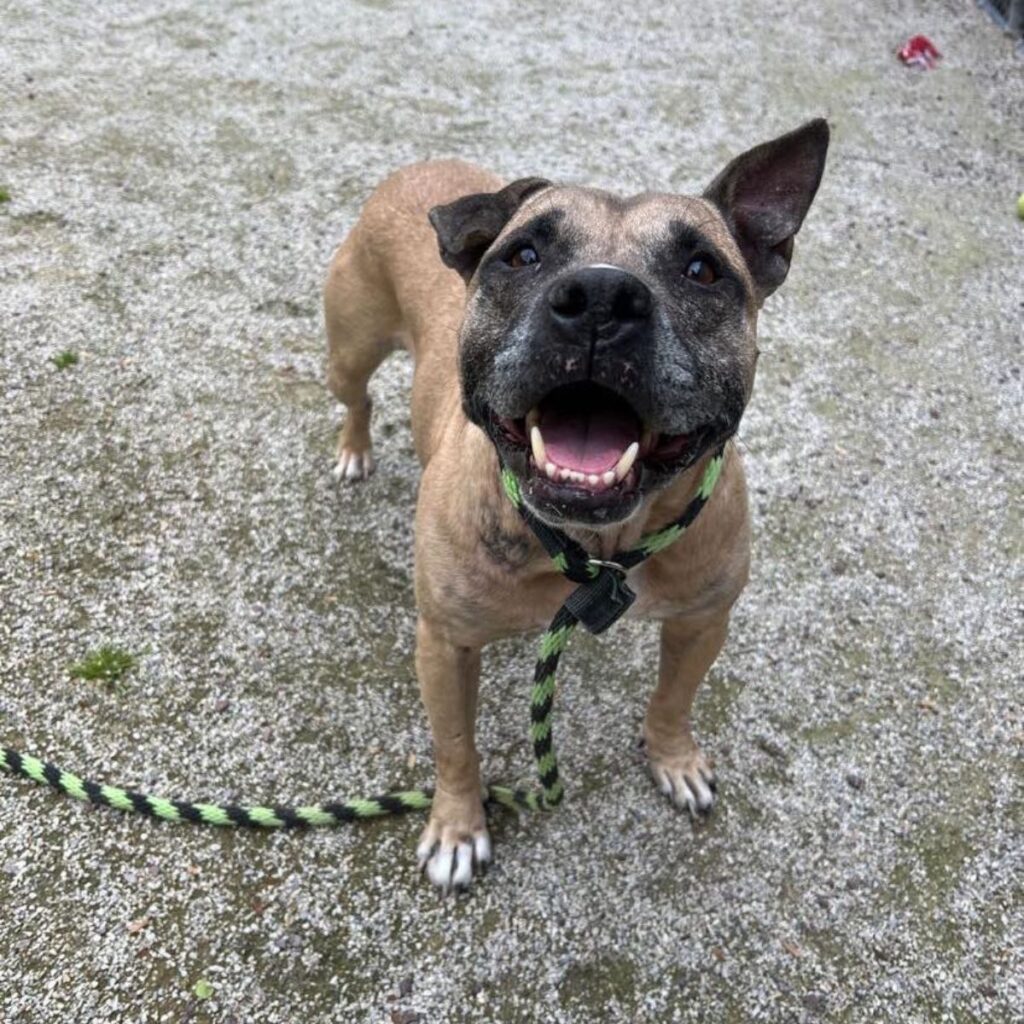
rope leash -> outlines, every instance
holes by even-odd
[[[678,518],[658,531],[645,535],[634,548],[618,553],[610,560],[592,559],[576,541],[538,519],[524,503],[517,478],[506,468],[501,475],[504,491],[562,574],[578,584],[542,635],[532,684],[530,734],[540,786],[539,790],[490,785],[485,789],[485,802],[522,810],[536,811],[553,809],[564,797],[553,741],[552,722],[557,670],[560,657],[578,623],[594,634],[604,631],[625,613],[636,597],[625,581],[628,570],[676,541],[697,516],[713,492],[724,462],[724,447],[719,447],[709,460],[696,493]],[[46,785],[74,799],[168,821],[268,829],[307,826],[322,827],[430,809],[433,792],[430,788],[393,791],[377,797],[302,806],[265,805],[244,806],[174,800],[89,781],[30,755],[0,745],[0,767],[35,782]]]

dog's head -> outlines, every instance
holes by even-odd
[[[817,120],[733,159],[700,198],[646,193],[625,200],[600,190],[557,186],[537,177],[516,181],[496,193],[467,196],[430,212],[444,262],[464,276],[469,286],[459,352],[463,403],[468,418],[487,432],[505,464],[519,477],[524,499],[539,516],[552,523],[610,524],[630,516],[644,499],[735,432],[751,392],[757,356],[756,321],[761,302],[787,277],[795,236],[815,195],[823,170],[829,134],[826,121]]]

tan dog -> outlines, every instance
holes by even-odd
[[[625,200],[595,189],[557,186],[535,177],[506,184],[484,170],[456,161],[423,163],[400,170],[378,187],[333,260],[325,290],[330,389],[349,410],[338,442],[337,476],[359,480],[372,471],[368,380],[385,356],[404,345],[415,357],[411,426],[423,471],[416,516],[417,671],[435,745],[437,781],[431,816],[417,851],[421,867],[441,888],[464,887],[490,855],[474,731],[481,647],[502,636],[544,628],[575,585],[560,575],[501,489],[498,456],[517,476],[527,504],[540,518],[570,534],[594,557],[607,557],[675,518],[693,495],[710,452],[736,431],[755,379],[757,310],[787,274],[794,241],[821,179],[828,142],[828,125],[819,119],[734,159],[700,198],[648,193]],[[749,527],[745,481],[739,455],[729,443],[720,481],[705,509],[681,539],[630,572],[629,583],[638,596],[631,613],[662,621],[659,678],[646,714],[644,733],[653,776],[664,793],[692,813],[707,813],[713,804],[714,775],[692,735],[689,717],[695,691],[725,641],[730,609],[748,579]]]

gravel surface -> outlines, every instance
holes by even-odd
[[[430,740],[414,687],[410,530],[417,478],[407,418],[410,364],[395,357],[374,380],[380,472],[367,486],[338,491],[329,473],[339,411],[324,392],[320,287],[329,257],[376,181],[404,161],[460,154],[511,175],[540,174],[632,192],[650,186],[696,190],[736,151],[821,113],[833,121],[835,146],[789,280],[764,311],[758,389],[742,429],[755,519],[755,567],[728,645],[697,702],[697,730],[719,764],[722,798],[714,821],[695,829],[650,784],[635,744],[657,646],[653,627],[627,623],[599,642],[580,636],[566,657],[556,722],[569,799],[548,818],[493,817],[497,863],[471,896],[441,901],[412,868],[417,818],[307,834],[240,834],[161,824],[81,806],[24,782],[0,777],[0,1021],[22,1024],[80,1021],[357,1022],[1007,1022],[1024,1020],[1024,833],[1021,677],[1021,342],[1024,228],[1013,207],[1024,186],[1024,60],[972,3],[723,1],[712,5],[503,2],[25,2],[0,11],[0,298],[0,739],[93,777],[193,798],[311,800],[430,781]],[[532,778],[526,723],[532,640],[497,645],[485,659],[480,745],[488,778]],[[116,682],[72,678],[69,666],[103,643],[134,653],[139,666]],[[946,54],[934,73],[902,68],[893,51],[921,30]]]

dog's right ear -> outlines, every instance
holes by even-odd
[[[514,181],[497,192],[467,195],[449,204],[434,207],[427,215],[438,237],[441,260],[449,267],[455,270],[468,282],[484,254],[528,196],[551,185],[546,179],[531,177]]]

